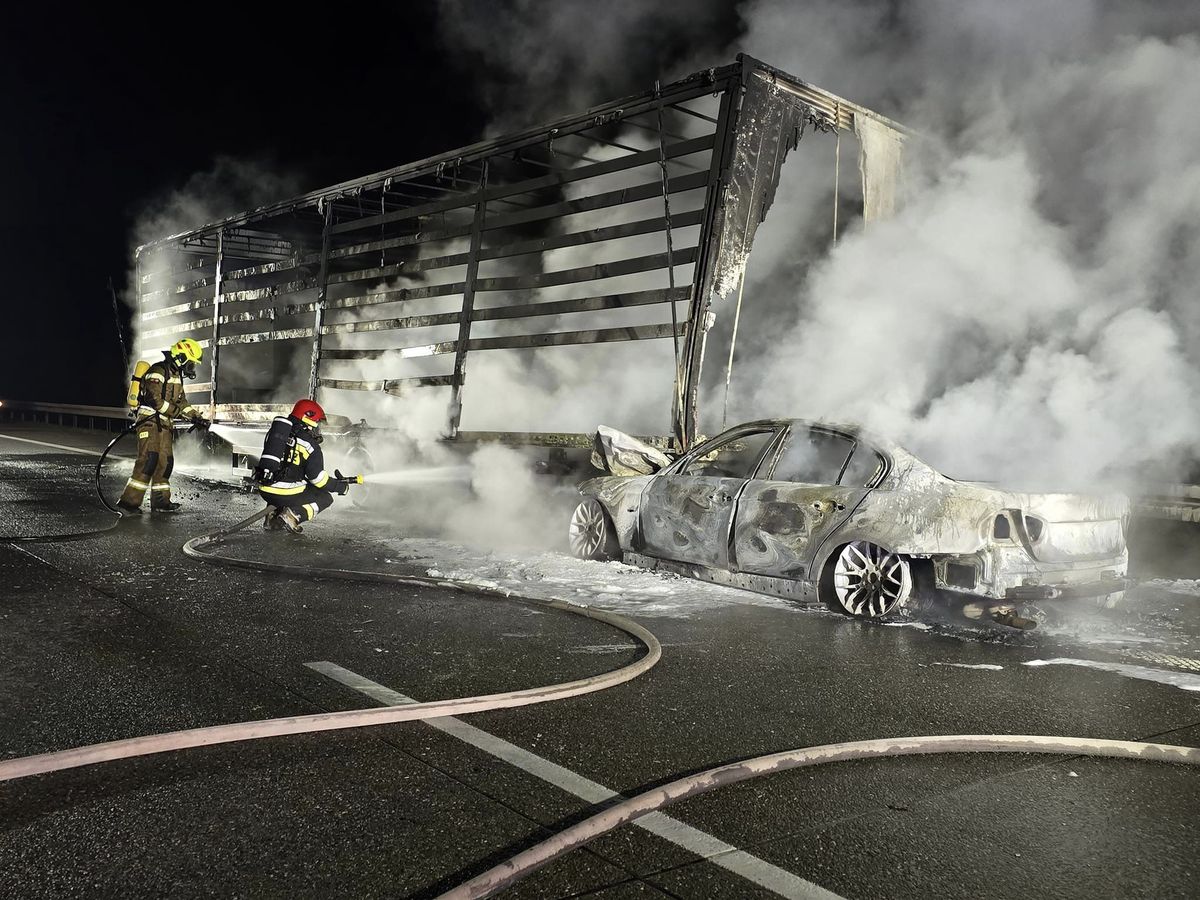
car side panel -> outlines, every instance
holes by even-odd
[[[722,568],[729,564],[728,540],[735,499],[746,479],[722,477],[676,475],[669,472],[656,476],[645,492],[641,515],[641,537],[643,552],[660,558]]]
[[[807,577],[813,556],[826,535],[842,524],[868,491],[864,488],[803,484],[780,481],[753,480],[747,485],[739,500],[733,534],[733,566],[737,571],[786,578]]]
[[[636,538],[641,500],[644,489],[654,476],[605,476],[592,479],[580,485],[579,492],[586,497],[593,497],[601,502],[612,520],[621,550],[633,550]]]

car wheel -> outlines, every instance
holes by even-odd
[[[587,498],[578,505],[571,517],[569,529],[569,543],[572,554],[577,558],[595,560],[613,560],[619,555],[619,545],[611,519],[601,503],[593,498]]]
[[[910,563],[907,559],[869,542],[855,541],[842,547],[827,570],[829,574],[825,591],[827,602],[849,615],[866,618],[881,618],[906,601],[912,592],[912,575]]]

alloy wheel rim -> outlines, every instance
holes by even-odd
[[[575,555],[582,557],[591,557],[601,549],[605,536],[605,525],[603,511],[596,501],[587,501],[578,505],[572,517],[569,530],[569,536],[571,548]]]
[[[834,572],[834,590],[840,604],[850,615],[870,617],[883,616],[906,600],[911,590],[911,577],[908,566],[903,558],[869,542],[857,541],[849,544],[839,553]]]

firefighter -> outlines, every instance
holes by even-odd
[[[325,470],[321,444],[320,424],[326,417],[322,407],[310,398],[297,401],[289,415],[276,417],[266,437],[262,454],[253,475],[261,496],[272,508],[264,522],[264,528],[275,529],[285,527],[293,533],[301,533],[302,525],[333,504],[332,494],[345,495],[352,480],[337,472],[332,476]]]
[[[173,468],[173,423],[178,417],[206,427],[208,423],[186,399],[183,378],[195,379],[195,366],[203,357],[202,347],[194,340],[185,337],[163,352],[164,359],[150,366],[142,377],[138,410],[138,453],[132,474],[117,505],[124,513],[139,514],[146,491],[151,493],[151,511],[172,512],[180,509],[180,504],[172,501],[169,479]]]

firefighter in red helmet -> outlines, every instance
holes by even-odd
[[[273,508],[264,523],[265,528],[285,527],[293,533],[301,533],[302,525],[333,504],[332,493],[344,495],[353,481],[336,472],[331,476],[325,469],[321,444],[320,425],[326,418],[323,408],[310,398],[296,402],[289,416],[276,416],[266,437],[262,454],[253,475],[261,497]]]

